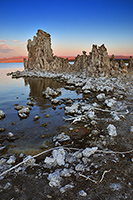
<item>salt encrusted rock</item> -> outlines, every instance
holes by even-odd
[[[84,190],[80,190],[82,191],[79,191],[79,195],[83,197],[87,196],[87,194]]]
[[[98,147],[94,147],[90,148],[86,148],[86,149],[82,151],[83,155],[83,156],[88,157],[89,157],[97,151]]]
[[[1,158],[0,161],[0,166],[6,163],[7,160],[3,158]]]
[[[57,141],[61,142],[70,140],[70,137],[63,132],[62,133],[58,135],[53,137],[53,140],[54,142]]]
[[[95,117],[95,112],[93,111],[88,112],[87,114],[89,118],[89,119],[93,120]]]
[[[133,126],[131,126],[130,131],[132,134],[133,132]]]
[[[9,161],[8,159],[7,164],[14,164],[16,160],[16,158],[13,154],[13,156],[10,156]]]
[[[82,158],[82,152],[76,151],[73,155],[74,157],[78,158]]]
[[[105,103],[108,107],[110,107],[114,106],[115,103],[116,105],[116,101],[113,99],[107,99],[106,98]]]
[[[15,135],[11,132],[9,132],[8,135],[9,138],[11,138]]]
[[[26,107],[22,108],[22,109],[18,111],[18,114],[20,118],[24,118],[28,117],[28,115],[30,112],[29,108]]]
[[[70,170],[69,170],[65,168],[60,172],[60,175],[63,177],[70,177],[71,175]]]
[[[84,171],[84,165],[80,164],[77,164],[75,168],[76,171]]]
[[[54,165],[52,164],[56,165],[56,164],[60,166],[65,164],[65,152],[63,148],[61,148],[57,150],[53,150],[52,155],[53,155],[52,159],[51,157],[46,157],[44,161],[45,163],[49,165]]]
[[[53,89],[49,87],[47,87],[45,91],[42,92],[42,95],[46,97],[46,98],[55,97],[59,95],[60,93],[61,95],[61,90],[59,89]]]
[[[117,133],[116,128],[113,124],[109,124],[107,128],[108,132],[110,136],[117,136]]]
[[[102,93],[96,96],[96,97],[99,101],[103,101],[105,99],[105,95],[106,94]]]
[[[56,99],[53,99],[51,100],[52,104],[59,104],[60,100]]]
[[[5,114],[1,109],[0,111],[0,120],[3,118],[5,118]]]
[[[30,155],[28,156],[23,159],[24,165],[27,169],[28,166],[32,166],[31,167],[35,165],[36,160]]]
[[[50,182],[49,183],[50,187],[59,187],[60,185],[60,183],[62,179],[59,174],[59,171],[55,171],[57,172],[51,173],[49,174],[48,179]]]
[[[63,193],[70,189],[74,188],[74,185],[72,184],[68,184],[64,186],[65,187],[60,188],[60,192]]]
[[[79,103],[74,103],[72,106],[68,107],[66,105],[65,109],[65,113],[68,114],[75,114],[73,113],[81,114],[81,111],[79,109]]]

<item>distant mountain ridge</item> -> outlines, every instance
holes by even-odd
[[[0,63],[4,63],[17,62],[23,62],[24,57],[25,58],[28,59],[28,56],[16,56],[14,57],[4,58],[0,58]],[[116,54],[115,59],[126,59],[126,60],[130,59],[130,56],[117,55]],[[75,57],[73,56],[59,56],[66,59],[67,58],[69,59],[67,60],[74,61],[75,59]],[[110,55],[109,57],[111,57]]]

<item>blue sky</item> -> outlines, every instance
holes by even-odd
[[[52,43],[52,47],[54,51],[54,54],[62,56],[75,56],[85,50],[88,52],[91,50],[92,44],[100,45],[104,43],[108,50],[109,54],[122,55],[126,54],[129,55],[133,55],[133,0],[35,0],[0,0],[0,58],[6,57],[19,56],[23,56],[27,55],[26,47],[26,43],[29,38],[33,38],[37,31],[37,29],[41,29],[51,34]]]

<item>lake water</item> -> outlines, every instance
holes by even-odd
[[[30,154],[34,154],[46,147],[52,145],[52,139],[53,135],[58,133],[62,130],[66,130],[71,126],[63,120],[64,114],[64,104],[57,106],[55,110],[53,109],[50,101],[42,96],[42,92],[48,87],[55,88],[61,88],[62,94],[57,99],[67,98],[68,96],[72,99],[77,99],[82,97],[82,94],[78,94],[74,91],[64,89],[63,84],[56,81],[50,79],[36,78],[26,78],[12,79],[11,76],[7,76],[6,73],[18,70],[23,70],[23,63],[0,63],[0,110],[3,110],[7,116],[2,120],[0,120],[0,128],[5,128],[6,130],[0,134],[0,140],[2,145],[6,145],[8,152],[12,152],[19,153],[21,152]],[[28,118],[21,120],[18,115],[16,110],[14,108],[14,104],[26,106],[31,97],[32,99],[33,97],[34,105],[30,113]],[[18,139],[12,142],[7,140],[7,136],[8,132],[12,132]],[[35,115],[39,115],[40,118],[36,123],[33,119]],[[46,127],[40,126],[45,123],[47,123]],[[45,116],[49,113],[49,117]]]

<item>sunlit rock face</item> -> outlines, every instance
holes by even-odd
[[[77,56],[73,65],[69,65],[68,59],[66,59],[59,57],[53,55],[53,51],[51,47],[51,35],[41,30],[38,30],[37,34],[33,37],[33,41],[32,42],[30,38],[28,41],[27,47],[28,53],[28,60],[27,62],[25,58],[24,60],[24,65],[25,69],[37,71],[58,73],[59,72],[63,72],[70,73],[70,72],[84,75],[85,77],[92,76],[98,77],[101,76],[116,76],[120,74],[127,74],[127,67],[122,59],[119,63],[115,61],[114,56],[113,54],[110,60],[106,47],[105,48],[104,44],[100,46],[94,45],[93,44],[91,52],[87,55],[86,51],[82,51],[82,55],[77,55]],[[129,62],[128,69],[131,69],[133,66],[133,60],[131,57]]]
[[[38,35],[33,37],[33,41],[32,42],[30,38],[28,41],[27,47],[28,53],[28,60],[27,62],[25,58],[24,61],[24,65],[25,69],[32,70],[39,70],[56,71],[62,71],[66,68],[69,67],[69,64],[67,59],[60,58],[56,56],[53,56],[53,52],[51,46],[51,39],[50,34],[47,33],[39,29],[36,35]]]

